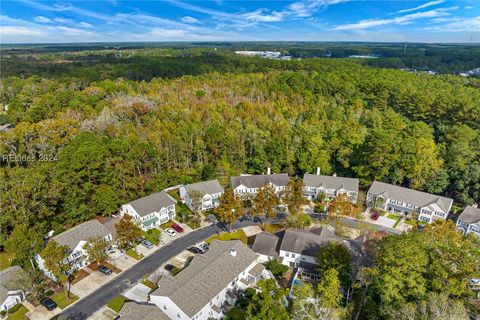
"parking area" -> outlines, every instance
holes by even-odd
[[[114,273],[107,275],[100,273],[102,272],[92,270],[89,276],[86,277],[73,285],[72,284],[71,291],[72,293],[80,298],[82,298],[88,295],[97,289],[113,279],[117,275]],[[89,268],[84,268],[87,269]]]

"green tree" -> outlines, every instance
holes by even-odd
[[[107,255],[106,251],[110,245],[110,243],[102,237],[98,236],[94,236],[88,239],[87,238],[87,242],[85,246],[85,249],[88,255],[89,261],[99,263],[107,258]]]
[[[300,206],[306,202],[303,196],[303,181],[300,179],[295,180],[291,179],[287,185],[283,193],[283,201],[288,207],[290,214],[298,213],[300,209]]]
[[[44,262],[46,269],[52,274],[56,281],[63,284],[67,292],[67,297],[69,297],[69,286],[67,287],[69,283],[69,274],[71,266],[67,258],[68,258],[70,249],[67,245],[59,245],[54,239],[50,239],[45,247],[40,254]]]
[[[317,270],[320,276],[320,277],[324,277],[327,272],[331,269],[336,270],[343,285],[349,285],[351,282],[352,273],[352,269],[351,265],[352,259],[349,248],[341,243],[331,241],[325,246],[321,247],[315,256],[317,266]]]
[[[304,229],[308,227],[313,223],[313,220],[308,213],[297,213],[295,214],[289,214],[287,218],[287,224],[291,227],[300,229]]]
[[[40,251],[41,247],[43,244],[43,237],[41,233],[37,228],[30,228],[23,224],[17,224],[5,244],[5,248],[6,250],[15,254],[15,259],[21,263],[24,268],[30,264],[34,267],[33,261],[33,257],[36,253]]]
[[[326,308],[338,308],[342,299],[342,296],[340,292],[340,284],[339,272],[335,269],[329,269],[325,271],[321,280],[317,286],[317,291],[320,297],[322,302],[322,306]]]
[[[281,263],[276,260],[270,260],[265,263],[266,268],[270,271],[271,271],[273,275],[278,277],[282,277],[287,270],[288,272],[288,266],[285,265]]]
[[[119,249],[125,250],[135,245],[136,241],[142,236],[142,231],[133,221],[131,215],[125,214],[119,222],[115,224],[115,226],[117,237],[117,243]]]
[[[14,283],[16,287],[21,289],[26,292],[30,299],[34,301],[39,302],[41,298],[45,297],[45,293],[51,286],[51,282],[47,279],[45,275],[41,270],[35,269],[28,269],[13,279]]]
[[[260,292],[256,292],[249,300],[246,308],[245,319],[250,320],[286,320],[290,319],[289,315],[284,305],[286,293],[284,289],[277,287],[275,281],[271,279],[260,280],[257,284],[260,289]]]
[[[267,216],[272,218],[276,216],[275,207],[279,202],[273,186],[267,185],[259,190],[253,199],[253,205],[254,209],[253,214],[256,215],[262,215]]]

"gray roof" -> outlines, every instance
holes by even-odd
[[[119,313],[121,319],[132,320],[169,320],[169,317],[164,313],[161,310],[158,306],[152,304],[142,303],[138,303],[131,301],[125,303]]]
[[[116,229],[115,225],[121,220],[121,217],[117,216],[118,217],[110,217],[103,221],[102,224],[109,230],[112,235],[112,236],[115,240],[116,236]]]
[[[206,194],[209,194],[222,193],[224,190],[220,184],[217,179],[213,180],[205,181],[187,185],[185,187],[187,194],[190,194],[190,192],[195,191],[199,192],[202,196]]]
[[[368,193],[377,196],[382,195],[388,198],[400,201],[420,207],[425,207],[432,204],[436,204],[445,212],[449,211],[453,201],[452,199],[428,193],[415,190],[394,185],[377,181],[374,181],[369,190]]]
[[[59,244],[68,246],[72,250],[77,246],[80,241],[87,241],[89,238],[98,236],[103,238],[111,233],[104,225],[97,220],[91,220],[83,223],[67,230],[51,238]]]
[[[270,183],[274,184],[276,186],[286,186],[290,179],[287,173],[282,173],[280,174],[276,174],[254,175],[249,175],[233,176],[230,180],[232,188],[236,188],[240,185],[243,185],[249,188],[261,188],[265,186]]]
[[[176,203],[165,191],[161,191],[133,201],[129,203],[135,210],[140,216],[145,216],[154,212],[158,212],[161,208],[165,208]]]
[[[472,206],[467,206],[463,211],[458,218],[458,219],[468,223],[476,223],[480,222],[480,209]]]
[[[3,303],[7,299],[9,291],[15,291],[20,289],[14,285],[20,276],[21,277],[24,273],[20,266],[13,266],[0,271],[0,303]]]
[[[190,317],[192,317],[214,298],[223,289],[257,259],[257,255],[244,244],[238,240],[225,242],[215,241],[212,243],[208,252],[202,255],[196,255],[188,266],[175,276],[167,275],[163,276],[158,283],[159,287],[151,295],[168,297],[185,313]],[[235,250],[236,254],[234,257],[231,253],[231,250]]]
[[[253,244],[252,249],[255,253],[264,255],[272,257],[278,257],[277,248],[279,239],[276,235],[266,232],[262,232],[256,235],[255,240]]]
[[[349,242],[339,237],[335,236],[323,236],[304,230],[290,228],[285,231],[280,248],[280,250],[291,252],[308,256],[315,256],[319,249],[324,246],[328,244],[328,242],[337,242],[342,243],[349,247]]]
[[[249,274],[255,277],[256,278],[267,268],[262,264],[258,263],[249,271]]]
[[[359,179],[353,178],[342,177],[334,176],[316,175],[306,173],[308,174],[304,174],[303,181],[304,185],[306,186],[318,188],[318,187],[322,187],[326,189],[332,189],[336,190],[341,189],[345,189],[345,190],[358,192],[359,184]]]

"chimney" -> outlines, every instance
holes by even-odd
[[[236,256],[237,252],[235,249],[230,249],[230,253],[234,258]]]
[[[476,204],[475,202],[472,206],[472,207],[477,208],[478,206],[477,202]]]
[[[317,175],[320,175],[320,167],[317,167]]]
[[[271,170],[270,167],[267,167],[267,174],[270,175],[271,174]]]

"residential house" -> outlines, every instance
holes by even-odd
[[[195,256],[188,266],[175,276],[164,275],[158,283],[159,288],[150,294],[150,301],[158,306],[169,318],[182,320],[193,319],[197,320],[218,319],[224,317],[223,308],[225,304],[233,305],[239,292],[253,285],[267,274],[263,265],[259,264],[257,255],[241,242],[237,240],[233,241],[215,241],[211,244],[210,248],[205,254]]]
[[[418,220],[423,222],[430,223],[437,219],[446,219],[453,203],[452,199],[424,192],[414,190],[378,181],[374,181],[368,192],[366,201],[368,205],[372,206],[385,211],[393,212],[404,215],[410,215],[414,212],[418,213]]]
[[[330,242],[337,242],[343,244],[349,248],[354,257],[360,256],[360,254],[356,248],[350,245],[350,241],[334,235],[334,234],[330,229],[323,227],[314,232],[310,231],[291,228],[285,230],[279,250],[279,261],[283,264],[293,268],[300,268],[299,273],[306,277],[319,280],[316,270],[316,263],[315,256],[321,247],[325,246]]]
[[[282,191],[284,191],[289,182],[290,179],[287,173],[275,174],[270,174],[270,169],[268,169],[267,174],[263,175],[245,175],[235,176],[231,177],[230,184],[236,195],[249,196],[253,196],[258,193],[260,189],[270,184],[274,189],[278,196]]]
[[[55,241],[60,245],[69,247],[69,255],[67,259],[70,267],[69,274],[86,266],[90,263],[86,246],[89,240],[95,237],[100,237],[112,245],[113,239],[110,230],[97,220],[90,220],[78,225],[52,237],[49,241]],[[44,263],[44,259],[38,253],[35,258],[40,269],[49,277],[54,280],[56,280],[54,275],[47,268]]]
[[[156,305],[147,303],[138,303],[134,301],[125,302],[120,311],[119,314],[121,320],[169,320],[166,314],[159,309]]]
[[[274,234],[266,232],[262,232],[257,234],[255,238],[254,242],[252,246],[252,250],[259,256],[259,262],[265,262],[271,260],[277,259],[278,253],[279,237]]]
[[[353,178],[320,175],[319,168],[316,175],[312,174],[304,174],[303,181],[304,186],[303,191],[304,196],[311,200],[317,198],[320,194],[324,194],[326,199],[331,200],[337,196],[343,194],[347,195],[349,200],[354,203],[356,203],[359,189],[359,179]]]
[[[161,191],[136,200],[121,206],[120,214],[129,214],[142,230],[146,231],[167,222],[176,217],[175,206],[176,201],[165,192]]]
[[[471,233],[477,236],[480,236],[480,210],[476,204],[473,206],[467,206],[460,215],[457,220],[456,224],[458,229],[461,230],[464,235],[467,235]]]
[[[197,183],[181,186],[179,190],[180,197],[185,204],[192,210],[204,211],[209,210],[215,208],[219,205],[219,200],[224,191],[218,180],[210,180]]]
[[[0,271],[0,311],[6,311],[16,305],[22,302],[25,298],[25,292],[19,288],[18,283],[19,278],[23,276],[24,272],[20,266],[12,266]]]
[[[6,132],[12,129],[13,129],[13,125],[11,124],[3,124],[5,125],[0,125],[0,132]]]

